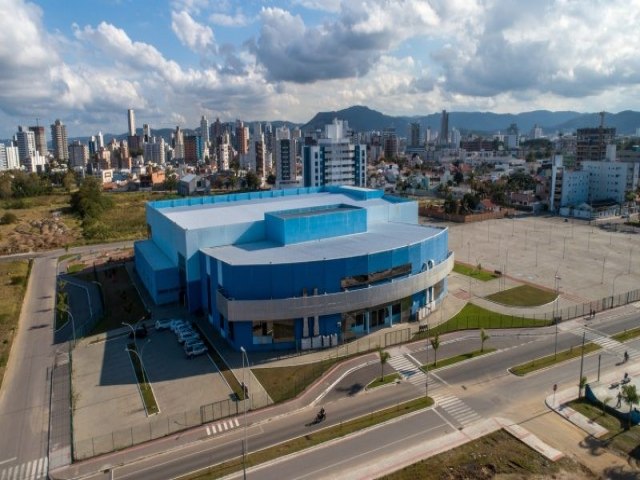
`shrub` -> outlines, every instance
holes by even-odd
[[[6,212],[0,219],[0,224],[5,225],[11,224],[17,222],[18,218],[14,213],[10,212]]]

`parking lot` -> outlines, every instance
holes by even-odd
[[[135,436],[145,435],[153,438],[200,423],[200,406],[229,399],[232,392],[208,355],[202,355],[188,360],[182,346],[170,330],[160,331],[150,328],[147,339],[137,339],[138,351],[142,353],[143,362],[160,410],[159,414],[147,417],[137,385],[131,362],[125,348],[132,341],[125,330],[111,331],[106,341],[96,341],[96,337],[88,337],[79,342],[73,353],[73,369],[72,392],[74,404],[73,428],[78,458],[83,458],[83,451],[88,456],[117,447],[119,435],[125,437],[122,442],[139,443]]]

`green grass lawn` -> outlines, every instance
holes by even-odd
[[[397,373],[394,373],[386,375],[381,379],[378,377],[373,381],[369,383],[366,387],[366,389],[371,389],[375,388],[395,382],[400,379],[400,375]]]
[[[640,327],[629,330],[626,330],[623,332],[618,333],[613,335],[611,335],[611,338],[615,340],[620,342],[624,342],[638,337],[640,336]]]
[[[67,273],[72,274],[80,272],[84,270],[87,266],[83,263],[74,263],[67,266]]]
[[[324,443],[328,441],[348,435],[355,432],[409,413],[429,407],[433,404],[433,399],[426,397],[422,397],[378,412],[371,413],[341,424],[323,429],[253,453],[249,453],[246,464],[247,468]],[[242,469],[242,457],[213,466],[199,473],[184,476],[178,478],[193,480],[200,480],[220,478]],[[331,415],[330,411],[326,414]]]
[[[551,325],[551,320],[541,320],[530,318],[505,315],[485,309],[474,304],[468,303],[459,313],[446,322],[427,331],[419,332],[414,335],[414,340],[432,336],[437,333],[441,334],[454,331],[469,329],[481,329],[520,328],[541,327]]]
[[[489,295],[484,298],[501,304],[513,306],[521,306],[525,307],[545,305],[555,300],[556,296],[555,292],[538,288],[530,285],[525,284],[506,290]]]
[[[473,278],[482,281],[488,281],[499,277],[499,275],[489,271],[482,269],[478,270],[477,267],[457,262],[454,263],[453,271]]]
[[[582,352],[581,344],[576,346],[576,347],[558,352],[557,356],[553,354],[530,361],[510,368],[509,371],[514,374],[519,376],[523,376],[529,373],[581,356]],[[601,349],[599,345],[591,343],[586,343],[584,350],[585,355]]]
[[[301,392],[323,374],[337,362],[336,358],[319,362],[289,367],[255,368],[251,370],[268,393],[275,403],[280,402],[294,397]]]
[[[457,363],[484,355],[497,351],[493,348],[484,348],[483,351],[478,350],[438,360],[437,363],[431,363],[427,365],[423,365],[421,369],[426,372],[428,365],[428,370],[430,371]]]
[[[592,404],[583,398],[569,403],[570,407],[607,429],[608,433],[599,439],[603,447],[609,448],[627,456],[640,460],[640,432],[640,426],[636,425],[626,430],[627,425],[626,421],[611,414],[607,409],[603,412],[602,406]],[[628,411],[628,407],[625,403],[622,411]],[[615,403],[614,399],[611,403]]]
[[[128,344],[128,351],[134,370],[136,377],[142,396],[143,401],[148,415],[159,413],[159,409],[151,387],[147,381],[148,379],[145,372],[143,372],[142,365],[140,364],[140,360],[137,354],[132,352],[131,350],[137,351],[136,345],[132,342]]]
[[[2,288],[0,288],[0,386],[1,386],[13,340],[18,323],[21,309],[30,271],[30,263],[24,259],[10,262],[0,262],[0,282],[2,282]]]

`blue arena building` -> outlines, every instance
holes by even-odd
[[[309,348],[332,345],[396,323],[418,320],[443,299],[447,290],[447,276],[453,266],[453,255],[448,249],[448,230],[418,225],[418,203],[386,195],[381,191],[355,187],[333,186],[266,191],[151,202],[147,204],[146,215],[150,239],[135,243],[135,263],[137,271],[150,295],[157,304],[184,302],[192,312],[204,313],[213,326],[238,350],[242,345],[246,350]]]

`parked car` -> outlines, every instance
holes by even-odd
[[[194,338],[186,340],[185,339],[184,345],[185,350],[186,348],[191,346],[200,344],[204,345],[203,341],[198,337],[199,338]]]
[[[195,332],[186,332],[178,335],[178,342],[183,343],[191,339],[200,339],[200,336]]]
[[[163,330],[171,328],[172,323],[176,320],[173,319],[166,319],[162,320],[157,320],[155,323],[155,329],[158,330]]]
[[[185,348],[185,353],[188,358],[193,358],[196,356],[202,355],[207,353],[207,347],[203,344],[199,345],[194,345],[187,348]]]
[[[189,324],[183,320],[178,319],[171,321],[170,329],[175,333],[177,329],[181,328],[185,326],[188,326]]]
[[[182,334],[191,333],[195,333],[195,331],[189,326],[183,326],[174,330],[175,335],[179,337]]]
[[[135,327],[135,338],[137,339],[141,338],[145,338],[148,334],[147,328],[144,324],[140,324]],[[134,333],[133,331],[129,333],[129,338],[134,338]]]

